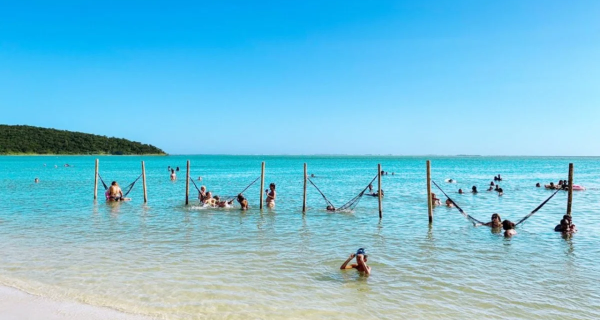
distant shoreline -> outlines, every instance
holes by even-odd
[[[168,156],[168,154],[129,154],[125,155],[107,154],[38,154],[30,153],[32,154],[26,153],[11,153],[9,154],[0,154],[0,156],[111,156],[120,157],[141,156]]]

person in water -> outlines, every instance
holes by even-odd
[[[540,183],[536,183],[536,187],[539,187],[537,188],[541,187]]]
[[[227,208],[231,207],[232,204],[234,200],[233,199],[229,201],[224,200],[220,200],[220,198],[219,196],[215,196],[214,198],[216,203],[215,202],[216,207],[223,208]]]
[[[432,205],[441,205],[441,201],[440,199],[436,197],[435,193],[432,192],[431,195],[431,199]]]
[[[549,182],[551,183],[549,185],[545,185],[545,188],[548,189],[556,189],[556,187],[553,182]]]
[[[560,224],[555,227],[554,231],[558,232],[569,233],[573,233],[577,232],[576,226],[572,223],[571,216],[569,215],[564,215],[560,222]]]
[[[373,191],[373,187],[372,184],[369,184],[368,186],[369,192],[372,192]]]
[[[458,192],[459,194],[463,194],[463,190],[461,189],[459,189]]]
[[[180,170],[180,168],[178,167],[176,167],[176,171],[179,172]]]
[[[36,177],[34,181],[36,183],[40,182],[38,181],[40,180]]]
[[[503,226],[502,221],[502,220],[499,214],[495,213],[493,213],[491,217],[491,221],[484,224],[482,225],[487,226],[489,226],[493,228],[499,228]]]
[[[491,181],[490,184],[491,188],[492,187],[495,185],[493,181]]]
[[[376,192],[371,193],[371,196],[375,197],[379,197],[379,193],[378,191]],[[384,197],[384,191],[382,188],[381,193],[381,197]]]
[[[445,203],[447,207],[454,207],[454,206],[451,200],[449,198],[447,199],[446,199]]]
[[[503,194],[503,189],[502,188],[498,188],[498,196],[502,196]]]
[[[359,248],[356,253],[350,254],[349,258],[342,264],[340,268],[341,270],[352,269],[357,269],[361,273],[366,274],[364,275],[369,275],[371,271],[371,267],[367,266],[368,256],[364,248]],[[354,264],[348,265],[352,259],[356,258],[357,262],[358,263]]]
[[[486,190],[488,191],[492,191],[495,189],[493,188],[495,187],[491,186]]]
[[[478,193],[477,188],[476,186],[472,186],[472,193]]]
[[[508,220],[505,220],[502,222],[502,226],[505,231],[504,234],[505,237],[512,237],[512,236],[517,234],[516,230],[515,229],[515,224],[512,222]]]
[[[116,181],[113,181],[107,191],[109,197],[108,198],[109,201],[126,201],[131,199],[124,198],[124,197],[123,193],[120,187]]]
[[[205,186],[201,186],[200,189],[198,196],[199,201],[203,204],[207,196],[206,193],[206,188]]]
[[[211,192],[207,190],[204,201],[203,202],[205,205],[214,206],[216,205],[216,199],[214,198],[213,197]]]
[[[171,172],[170,177],[171,181],[175,181],[177,179],[176,174],[174,169],[171,169]]]
[[[237,200],[240,205],[242,210],[248,210],[249,208],[248,202],[246,198],[241,194],[240,193],[237,197]]]
[[[272,208],[275,207],[276,193],[276,187],[275,183],[270,183],[269,188],[270,189],[265,190],[265,191],[267,195],[266,201],[267,205],[268,208]]]
[[[334,206],[330,205],[329,204],[326,208],[327,211],[331,211],[332,212],[336,211],[336,208]]]

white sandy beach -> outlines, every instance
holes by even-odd
[[[29,294],[19,290],[10,287],[0,286],[0,319],[5,320],[71,320],[75,319],[98,320],[110,319],[113,320],[148,320],[152,318],[142,316],[124,313],[107,308],[88,305],[76,302],[59,301]]]

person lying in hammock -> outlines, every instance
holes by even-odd
[[[326,208],[327,211],[331,211],[332,212],[336,211],[336,208],[334,206],[330,205],[329,204]]]
[[[231,207],[232,204],[234,200],[233,199],[229,201],[222,200],[221,201],[219,196],[215,196],[214,198],[215,202],[215,206],[221,208],[227,208]]]
[[[128,201],[132,199],[128,198],[125,198],[122,191],[120,187],[116,181],[113,181],[108,189],[106,193],[108,197],[107,198],[108,201]]]

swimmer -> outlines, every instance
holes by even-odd
[[[478,193],[476,186],[473,186],[472,189],[472,193]]]
[[[502,181],[502,179],[499,173],[498,175],[498,181]]]
[[[494,186],[495,185],[493,181],[491,181],[490,184],[490,186]]]
[[[446,199],[445,203],[447,207],[454,207],[454,206],[451,200],[450,199]]]
[[[200,189],[198,196],[199,201],[202,203],[204,203],[204,202],[207,197],[206,192],[206,188],[205,186],[201,186]]]
[[[180,170],[180,168],[178,167],[176,167],[176,171],[179,172]]]
[[[432,205],[441,205],[441,201],[440,199],[436,197],[435,193],[432,192],[431,195],[431,199]]]
[[[491,186],[486,190],[489,191],[493,191],[494,190],[493,186]]]
[[[168,167],[168,171],[170,172],[171,171],[171,167],[169,165]]]
[[[498,191],[500,190],[500,186],[499,185],[495,185],[495,189],[493,190]]]
[[[549,182],[551,183],[549,185],[545,185],[545,188],[548,189],[556,189],[556,187],[553,182]]]
[[[370,267],[366,264],[368,257],[368,255],[366,255],[365,249],[361,248],[357,250],[356,254],[351,254],[347,260],[342,264],[340,268],[341,270],[352,269],[357,269],[360,273],[364,273],[365,275],[369,275],[371,271],[371,267]],[[348,266],[348,263],[355,258],[356,258],[357,262],[356,264],[351,264],[353,265]]]
[[[311,174],[311,177],[314,178],[315,176],[315,174]]]
[[[329,204],[326,208],[327,211],[332,211],[332,212],[336,211],[336,208],[334,206],[330,205]]]
[[[175,170],[173,169],[171,169],[170,179],[171,181],[175,181],[177,178],[175,172]]]
[[[459,194],[463,194],[463,190],[461,189],[459,189],[458,192]]]
[[[504,220],[502,223],[502,226],[505,231],[504,234],[505,237],[512,237],[512,236],[517,234],[516,230],[513,228],[515,228],[515,224],[512,222],[508,220]]]
[[[238,204],[239,203],[241,206],[241,210],[248,210],[249,208],[248,202],[246,198],[241,194],[240,193],[237,197]]]
[[[275,207],[276,193],[275,188],[276,190],[276,186],[275,183],[270,183],[269,188],[270,189],[265,190],[267,196],[266,200],[268,209],[269,208],[271,208]]]
[[[491,215],[491,221],[484,224],[482,225],[487,226],[489,226],[493,228],[499,228],[503,226],[502,221],[502,220],[499,214],[495,213]]]
[[[537,188],[541,187],[540,183],[536,183],[536,187],[539,187]]]
[[[384,175],[386,173],[382,170],[381,169],[380,175]]]
[[[197,180],[200,181],[202,181],[202,177],[200,175]]]
[[[502,196],[503,194],[503,190],[504,189],[500,188],[498,190],[498,196]]]
[[[34,180],[34,183],[38,183],[39,181],[40,180],[36,177]]]
[[[452,179],[448,179],[448,183],[452,183],[454,180]]]

